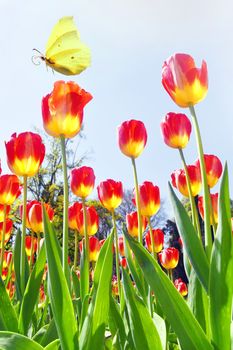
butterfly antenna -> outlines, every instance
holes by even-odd
[[[38,49],[34,48],[33,48],[33,51],[35,51],[41,55],[43,58],[44,56]]]
[[[41,56],[37,55],[33,55],[31,58],[32,63],[35,65],[40,65],[41,63]]]

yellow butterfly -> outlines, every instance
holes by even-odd
[[[85,44],[80,41],[80,35],[72,17],[62,17],[53,28],[50,36],[47,43],[46,48],[45,56],[41,54],[40,58],[45,61],[46,65],[50,67],[54,70],[65,75],[75,75],[79,74],[88,67],[90,66],[91,61],[91,57],[90,50]],[[34,49],[35,51],[39,52],[38,50]]]

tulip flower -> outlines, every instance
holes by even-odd
[[[125,256],[125,251],[124,242],[124,238],[125,237],[122,236],[118,237],[118,246],[119,252],[122,257]]]
[[[115,214],[114,210],[121,204],[123,197],[123,187],[121,182],[117,182],[111,179],[101,182],[97,188],[98,196],[100,201],[104,207],[112,213],[112,218],[114,231],[115,251],[116,268],[117,278],[118,284],[119,298],[121,298],[121,290],[120,277],[119,262],[118,239],[116,221]]]
[[[101,247],[98,238],[94,237],[96,236],[92,236],[90,237],[89,238],[89,261],[92,262],[96,262],[98,258],[100,249]],[[83,248],[83,243],[84,239],[79,243],[80,251],[81,253]]]
[[[55,137],[59,137],[62,135],[66,138],[72,138],[78,134],[81,128],[83,119],[83,110],[85,106],[92,98],[91,94],[87,92],[81,88],[74,82],[57,81],[54,85],[53,91],[42,99],[42,109],[43,125],[46,132],[51,136]]]
[[[85,198],[90,195],[94,187],[95,181],[95,175],[93,170],[91,167],[83,166],[82,167],[76,168],[71,171],[71,189],[74,195],[75,195],[81,198]]]
[[[210,215],[210,224],[213,225],[218,223],[218,193],[214,193],[216,194],[210,194],[212,208],[212,212]],[[203,220],[204,220],[204,211],[203,196],[199,196],[198,199],[198,206],[199,212]]]
[[[126,215],[126,222],[128,233],[133,237],[138,237],[138,215],[137,210]],[[147,224],[147,220],[146,217],[141,217],[142,225],[142,232],[144,232],[146,228]]]
[[[169,248],[164,249],[158,254],[159,260],[161,264],[165,269],[169,270],[173,269],[178,265],[179,259],[179,250],[173,247],[169,247]]]
[[[4,205],[2,204],[0,204],[0,222],[3,222],[4,218]],[[6,217],[9,215],[11,207],[10,205],[6,205]]]
[[[122,123],[118,128],[118,141],[119,147],[122,153],[131,158],[137,158],[143,151],[146,145],[147,141],[147,132],[144,124],[142,121],[134,120],[130,120]]]
[[[115,209],[121,204],[123,197],[123,189],[122,184],[121,182],[117,182],[111,179],[102,182],[97,186],[98,196],[101,203],[106,209],[112,212]]]
[[[10,208],[10,206],[20,194],[20,185],[18,177],[15,175],[1,175],[0,178],[0,198],[2,222],[3,222],[2,227],[2,233],[0,258],[0,275],[2,270],[5,245],[6,236],[7,230],[7,216],[9,212]]]
[[[9,270],[10,269],[12,269],[12,265],[13,261],[12,259],[13,255],[11,251],[4,251],[3,259],[2,270],[0,274],[1,275],[3,280],[5,280],[7,277]]]
[[[13,173],[19,176],[34,176],[38,172],[39,168],[42,163],[44,159],[45,153],[45,147],[39,134],[29,132],[25,132],[18,135],[18,137],[16,133],[11,136],[11,140],[5,143],[7,156],[7,162],[10,169]]]
[[[4,245],[7,245],[5,244],[9,241],[12,231],[13,227],[13,223],[12,220],[8,219],[6,219],[6,228],[4,234]],[[2,244],[3,228],[3,224],[5,223],[1,222],[0,223],[0,244]]]
[[[145,181],[142,185],[139,186],[139,198],[141,213],[141,215],[146,217],[150,217],[156,214],[160,207],[160,192],[158,186],[154,186],[152,182]]]
[[[74,230],[78,230],[77,221],[77,217],[82,208],[82,203],[78,202],[74,202],[68,209],[68,220],[69,228],[73,229]]]
[[[118,295],[119,297],[119,286],[116,276],[113,276],[112,281],[112,292],[113,296],[117,297]]]
[[[176,104],[181,107],[187,107],[192,106],[204,99],[207,93],[208,89],[208,79],[207,66],[205,61],[202,61],[202,65],[201,68],[197,68],[195,64],[194,60],[190,55],[177,53],[173,55],[166,60],[163,65],[162,70],[162,83],[165,89]]]
[[[31,226],[30,225],[28,216],[30,208],[35,204],[36,204],[40,203],[36,200],[31,200],[27,202],[26,207],[26,227],[29,229],[31,229]],[[20,205],[19,209],[21,220],[23,217],[23,205]]]
[[[124,257],[122,257],[120,261],[120,266],[121,264],[122,268],[126,269],[127,267],[127,259]]]
[[[39,235],[39,234],[44,232],[43,224],[42,205],[40,202],[34,202],[32,206],[30,208],[28,214],[28,218],[29,226],[33,232]],[[52,221],[54,216],[54,211],[49,204],[45,203],[44,202],[44,206],[48,215],[50,221]]]
[[[188,293],[188,289],[186,283],[184,282],[183,281],[181,278],[179,278],[175,280],[174,283],[174,284],[176,288],[182,296],[186,296]]]
[[[164,242],[164,234],[162,230],[160,229],[152,229],[152,234],[154,242],[154,249],[156,253],[160,252],[162,250]],[[145,240],[147,249],[151,252],[152,252],[152,247],[150,231],[147,231],[146,235],[145,233]]]
[[[177,113],[168,113],[163,120],[160,125],[163,138],[164,138],[164,142],[170,147],[175,148],[182,149],[186,147],[189,141],[192,128],[191,122],[185,114]]]
[[[32,236],[27,235],[25,238],[25,250],[28,257],[32,256],[31,255],[31,251],[33,255],[35,253],[37,252],[37,238]]]
[[[207,181],[209,188],[211,188],[215,186],[221,176],[222,172],[222,166],[221,162],[217,156],[213,155],[209,155],[205,154],[204,157],[205,167],[206,169]],[[199,159],[196,161],[196,165],[200,168],[200,164]]]
[[[187,165],[187,170],[190,182],[192,195],[194,197],[200,193],[202,184],[201,181],[201,175],[199,167],[198,167],[194,165],[189,165],[188,167]],[[182,169],[174,171],[171,175],[172,185],[176,188],[177,188],[180,193],[185,197],[189,197],[189,195],[185,170]]]
[[[98,216],[97,212],[94,206],[89,206],[91,207],[86,207],[87,226],[87,230],[88,236],[92,236],[95,235],[98,230],[99,219]],[[84,223],[84,211],[82,207],[78,213],[76,218],[78,230],[83,237],[85,232]]]
[[[20,183],[18,177],[15,175],[1,175],[0,178],[0,204],[3,205],[9,205],[13,204],[16,199],[20,194]],[[8,212],[9,212],[9,207],[7,208]]]
[[[104,244],[106,240],[107,239],[103,239],[99,241],[100,246],[101,248]]]

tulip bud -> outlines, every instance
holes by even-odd
[[[137,158],[143,151],[147,142],[147,134],[145,126],[143,122],[136,120],[129,120],[131,121],[126,121],[121,124],[118,128],[118,141],[119,147],[122,153],[131,158]]]
[[[118,207],[121,203],[123,198],[123,189],[122,184],[121,182],[117,182],[111,179],[101,182],[97,187],[98,195],[99,199],[102,204],[107,210],[112,211]]]
[[[10,169],[13,173],[19,176],[34,176],[38,172],[39,168],[42,163],[44,159],[45,153],[45,147],[39,134],[34,133],[30,132],[25,132],[18,135],[18,137],[16,133],[11,136],[11,140],[9,142],[5,143],[7,156],[7,162]]]
[[[162,230],[160,229],[152,229],[152,233],[154,241],[154,246],[156,254],[157,253],[161,251],[163,247],[164,241],[164,234]],[[151,252],[152,252],[152,247],[150,231],[147,231],[146,235],[145,236],[145,240],[147,249]]]
[[[173,269],[178,265],[179,259],[179,252],[176,248],[172,247],[170,247],[163,250],[158,254],[159,260],[161,264],[164,268],[168,270]]]
[[[168,113],[163,120],[160,125],[163,138],[164,138],[164,142],[170,147],[175,148],[182,149],[186,147],[188,142],[189,141],[192,128],[191,123],[187,116],[185,114],[177,113]]]
[[[205,153],[204,158],[205,166],[206,170],[207,180],[208,186],[211,188],[215,186],[221,176],[222,172],[222,166],[221,162],[217,156],[213,155],[206,155]],[[200,165],[199,158],[196,162],[196,166],[200,169]]]
[[[95,181],[95,177],[93,169],[91,167],[81,166],[83,167],[76,168],[71,171],[71,189],[73,193],[77,196],[81,198],[85,198],[90,195],[94,187]]]
[[[200,193],[202,184],[201,181],[201,175],[200,170],[197,166],[193,165],[190,165],[186,167],[188,172],[191,188],[192,196],[195,196],[194,197]],[[189,195],[186,177],[185,171],[182,169],[174,171],[171,175],[172,185],[176,188],[177,188],[180,193],[185,197],[189,197]]]

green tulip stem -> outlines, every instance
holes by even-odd
[[[188,191],[189,195],[190,205],[191,205],[192,219],[193,225],[196,229],[198,233],[200,240],[202,239],[199,219],[197,210],[194,198],[192,193],[190,177],[189,178],[188,170],[184,155],[183,151],[180,147],[179,149],[179,153],[181,158],[185,173]]]
[[[152,254],[155,260],[157,261],[157,255],[155,249],[155,245],[154,240],[152,227],[150,217],[147,217],[148,223],[150,234],[151,243],[152,249]]]
[[[206,169],[205,165],[203,148],[200,130],[194,107],[192,106],[189,107],[193,122],[196,136],[196,140],[197,144],[199,160],[200,164],[202,182],[203,186],[203,192],[204,208],[205,240],[205,244],[206,254],[208,258],[209,259],[210,259],[212,247],[212,238],[210,222],[210,199],[208,185],[207,180]]]
[[[114,232],[115,246],[115,250],[116,268],[117,279],[118,287],[119,298],[121,301],[121,288],[120,275],[119,258],[118,238],[116,223],[115,214],[113,209],[112,213],[112,217]]]
[[[137,215],[138,219],[138,238],[140,243],[143,244],[142,233],[142,222],[140,206],[139,193],[138,179],[137,174],[136,163],[134,158],[131,158],[133,167],[134,179],[135,190],[136,198]]]
[[[90,267],[89,250],[89,238],[88,234],[87,219],[87,211],[86,207],[85,200],[83,197],[82,199],[83,212],[84,222],[84,231],[85,245],[84,250],[85,248],[85,255],[86,261],[88,268],[88,277],[87,275],[88,283],[87,281],[88,289],[88,294],[89,292],[90,279],[89,272]]]
[[[0,265],[0,275],[2,276],[3,263],[4,259],[5,242],[6,226],[6,218],[7,206],[8,205],[4,204],[3,213],[3,223],[1,239],[1,248]]]
[[[78,258],[78,234],[77,230],[74,231],[75,241],[74,256],[74,261],[73,268],[75,272],[76,270]]]
[[[70,283],[69,272],[68,263],[68,215],[69,195],[68,182],[67,171],[66,150],[65,138],[62,134],[60,137],[61,145],[62,157],[63,179],[63,236],[62,257],[62,261],[63,271],[66,277],[66,280],[68,284],[69,287]]]
[[[27,196],[27,176],[24,176],[23,179],[23,205],[22,224],[22,229],[21,242],[20,261],[20,286],[22,295],[23,295],[25,288],[25,247],[26,227],[26,216]]]

